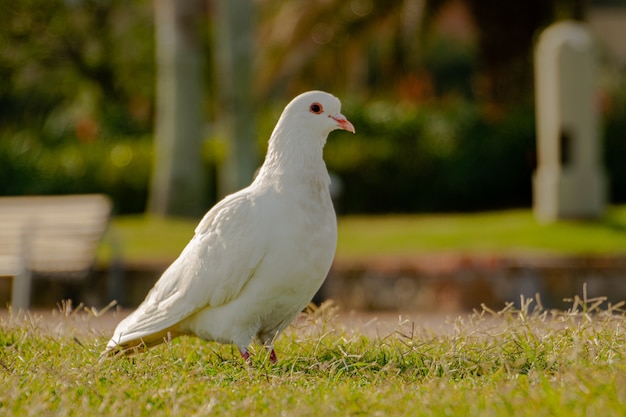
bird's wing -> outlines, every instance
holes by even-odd
[[[202,308],[220,306],[235,298],[253,275],[265,254],[265,241],[262,228],[264,222],[258,218],[259,214],[250,194],[244,190],[228,197],[208,212],[196,228],[195,235],[177,259],[163,274],[138,309],[119,324],[107,348],[122,347],[129,342],[143,339],[168,329]]]

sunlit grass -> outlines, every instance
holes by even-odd
[[[421,215],[397,216],[356,216],[341,218],[340,223],[338,257],[357,257],[440,252],[519,254],[553,254],[576,255],[601,254],[626,254],[626,206],[610,208],[604,219],[598,222],[584,221],[565,221],[547,225],[540,224],[534,218],[530,210],[512,210],[471,214]]]
[[[544,226],[536,222],[530,210],[514,210],[469,214],[354,216],[347,216],[339,218],[339,232],[337,259],[366,259],[383,256],[408,256],[441,252],[460,252],[468,254],[554,254],[571,255],[626,254],[626,206],[618,206],[610,209],[603,220],[598,222],[567,221]],[[112,243],[127,262],[170,262],[176,257],[193,234],[197,220],[181,219],[161,219],[148,216],[120,216],[113,219],[109,234],[100,252],[100,260],[110,259]]]
[[[52,332],[35,319],[6,321],[0,332],[0,414],[26,416],[62,415],[67,416],[104,415],[131,416],[202,415],[246,416],[275,415],[312,416],[380,415],[385,416],[585,416],[589,415],[622,416],[626,400],[626,317],[614,307],[604,305],[601,310],[595,300],[576,300],[569,311],[544,311],[526,299],[519,310],[510,305],[500,312],[485,311],[451,321],[443,332],[436,332],[417,323],[405,323],[387,337],[369,338],[336,325],[332,309],[327,307],[312,312],[277,340],[278,364],[271,365],[263,348],[255,348],[251,367],[242,362],[235,348],[184,336],[131,359],[117,358],[98,364],[98,356],[105,343],[103,335],[74,331]]]
[[[131,215],[127,216],[116,216],[112,221],[103,244],[100,248],[98,259],[102,262],[106,262],[113,256],[121,257],[125,262],[134,263],[150,263],[154,262],[166,264],[174,260],[193,236],[195,228],[199,220],[176,218],[163,218],[146,215]]]

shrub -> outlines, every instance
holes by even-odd
[[[604,158],[609,179],[609,194],[613,202],[626,202],[626,94],[622,93],[622,98],[617,100],[613,108],[608,112],[604,127]]]
[[[343,110],[357,128],[357,135],[333,133],[326,146],[325,157],[329,170],[339,178],[342,184],[342,192],[337,201],[337,208],[342,213],[420,212],[445,211],[471,211],[512,207],[529,207],[532,203],[531,179],[535,166],[535,137],[534,112],[530,106],[512,110],[496,118],[487,116],[480,106],[466,101],[418,106],[379,101],[365,105],[346,102]],[[0,137],[0,195],[89,193],[102,192],[112,196],[118,213],[137,213],[145,210],[152,162],[152,140],[147,137],[108,138],[84,143],[74,137],[44,141],[31,130]],[[610,180],[612,203],[626,202],[626,166],[623,162],[626,151],[626,121],[617,108],[608,114],[605,125],[604,142],[606,167]],[[271,110],[258,122],[259,149],[264,149],[279,112]],[[210,152],[205,152],[206,165],[213,166],[217,157]]]
[[[0,142],[0,195],[57,194],[90,193],[105,193],[113,198],[117,212],[123,213],[144,212],[146,202],[149,177],[152,163],[152,143],[147,138],[137,139],[122,139],[114,141],[97,141],[89,143],[67,141],[56,145],[47,144],[37,139],[34,135],[25,132],[21,134],[3,138]]]
[[[477,106],[464,101],[445,106],[414,107],[387,103],[375,103],[361,108],[348,105],[345,112],[357,127],[358,135],[331,139],[327,145],[326,156],[328,167],[342,179],[344,187],[339,206],[345,212],[464,211],[529,205],[531,197],[531,179],[534,157],[534,122],[532,109],[522,109],[510,112],[496,121],[488,121]]]

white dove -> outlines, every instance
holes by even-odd
[[[333,95],[319,91],[310,91],[297,96],[285,108],[271,136],[265,161],[252,185],[226,197],[206,214],[195,230],[195,235],[179,256],[161,276],[138,309],[120,322],[102,355],[102,359],[118,352],[135,353],[180,335],[194,335],[209,341],[235,344],[245,360],[249,361],[248,345],[256,338],[267,347],[272,362],[277,361],[273,346],[274,340],[310,301],[325,279],[335,254],[337,235],[336,217],[329,192],[330,179],[323,158],[323,149],[330,132],[339,128],[355,133],[353,125],[340,113],[342,103]]]

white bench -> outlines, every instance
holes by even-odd
[[[87,195],[0,197],[0,276],[13,278],[11,301],[12,308],[16,310],[29,308],[32,278],[34,273],[51,278],[78,279],[85,277],[91,269],[95,260],[97,247],[105,231],[111,215],[112,203],[106,196],[97,194]]]

